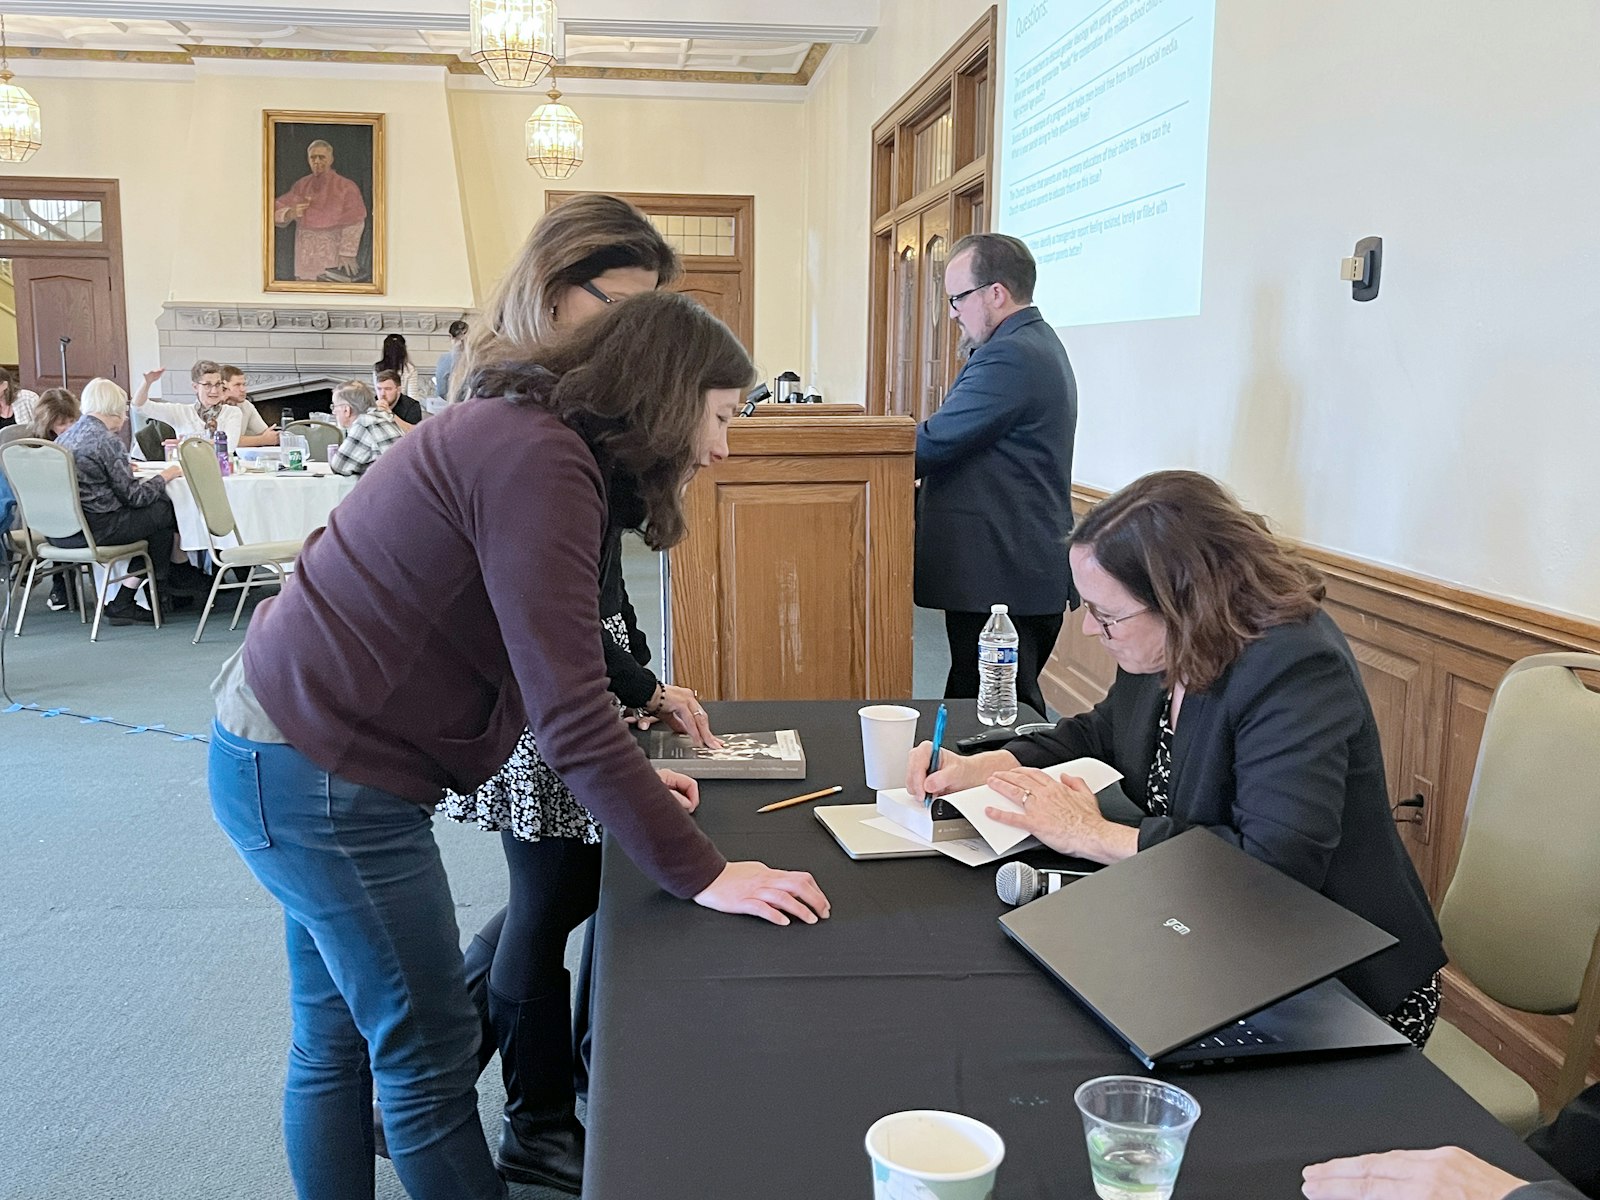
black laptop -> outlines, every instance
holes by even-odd
[[[1398,939],[1204,829],[1193,829],[1000,917],[1005,932],[1063,984],[1148,1067],[1224,1066],[1284,1055],[1327,1055],[1405,1046],[1411,1043],[1376,1016],[1331,976],[1395,944]]]

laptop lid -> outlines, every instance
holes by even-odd
[[[999,918],[1004,929],[1149,1064],[1231,1022],[1262,1009],[1396,943],[1398,939],[1204,829],[1193,829]]]

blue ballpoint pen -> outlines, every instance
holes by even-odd
[[[933,774],[938,768],[941,746],[947,723],[947,707],[942,703],[937,712],[932,739],[932,746],[928,771],[928,775]],[[932,805],[934,798],[931,793],[925,793],[923,802],[925,807]]]

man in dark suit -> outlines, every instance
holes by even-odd
[[[1037,267],[1027,247],[1017,238],[989,233],[967,236],[954,245],[944,276],[945,290],[969,357],[938,412],[918,426],[916,472],[921,480],[915,563],[915,603],[945,611],[951,663],[944,695],[952,699],[978,696],[978,639],[993,603],[1006,603],[1019,635],[1016,695],[1043,715],[1045,710],[1037,679],[1056,642],[1068,604],[1076,608],[1065,544],[1073,526],[1070,489],[1077,406],[1076,382],[1063,344],[1031,302]]]

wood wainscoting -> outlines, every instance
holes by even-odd
[[[1600,625],[1470,591],[1301,544],[1299,548],[1325,573],[1328,587],[1326,606],[1346,635],[1357,658],[1380,729],[1389,784],[1402,837],[1435,906],[1441,902],[1456,865],[1473,774],[1489,703],[1499,680],[1512,663],[1533,654],[1567,650],[1600,652]],[[1444,973],[1445,1015],[1522,1076],[1548,1101],[1571,1030],[1571,1018],[1527,1016],[1501,1007],[1448,967]],[[1114,675],[1114,664],[1097,639],[1082,633],[1081,614],[1068,614],[1060,641],[1040,680],[1046,701],[1065,715],[1085,711],[1101,698]],[[1075,487],[1074,504],[1080,514],[1106,493]],[[1599,1047],[1588,1066],[1591,1079],[1600,1072]]]

